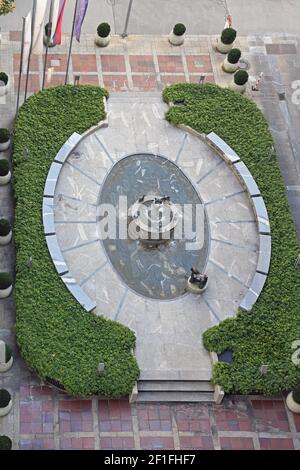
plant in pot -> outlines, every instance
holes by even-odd
[[[10,393],[5,389],[0,389],[0,417],[2,417],[8,414],[12,407],[12,401]]]
[[[108,45],[112,36],[110,36],[111,28],[109,24],[104,22],[104,23],[99,24],[97,28],[97,34],[95,40],[95,44],[100,47],[104,47]]]
[[[0,0],[0,16],[3,15],[5,15],[11,12],[15,9],[15,1],[13,0]]]
[[[230,86],[232,89],[241,93],[242,93],[245,91],[247,82],[249,77],[248,73],[244,70],[238,70],[234,75],[232,84]]]
[[[5,96],[3,95],[7,94],[9,86],[9,79],[8,75],[4,72],[0,72],[0,96]]]
[[[173,45],[177,45],[175,46],[181,45],[184,43],[185,37],[186,28],[184,24],[181,23],[177,23],[173,28],[173,29],[169,35],[169,42]]]
[[[222,53],[228,53],[233,47],[233,43],[236,38],[236,34],[237,34],[236,30],[230,27],[229,28],[225,28],[222,32],[221,37],[218,39],[217,44],[217,50]]]
[[[11,348],[7,345],[4,341],[0,340],[0,372],[5,372],[10,369],[13,363],[13,357]]]
[[[238,48],[233,48],[228,54],[223,63],[223,69],[225,72],[232,73],[236,72],[239,67],[239,61],[241,56],[241,52]]]
[[[11,178],[11,173],[9,168],[9,164],[7,160],[5,159],[0,159],[0,185],[4,185],[10,182]]]
[[[13,279],[11,274],[6,272],[0,272],[0,299],[6,298],[7,297],[11,294],[12,290]]]
[[[52,41],[50,37],[53,33],[52,28],[50,32],[50,24],[49,22],[45,25],[44,32],[44,39],[43,37],[44,44],[45,46],[54,47],[56,46],[56,43],[55,38],[52,38]]]
[[[12,236],[12,232],[10,224],[8,220],[3,218],[1,218],[0,221],[0,245],[6,245],[11,242]]]
[[[11,439],[7,436],[5,435],[1,435],[0,438],[0,451],[3,450],[11,450],[12,448],[12,443]]]
[[[294,413],[300,413],[300,384],[299,384],[294,387],[294,389],[287,395],[286,402],[288,409]]]
[[[0,152],[5,151],[9,148],[10,144],[10,132],[8,129],[4,128],[0,128]]]

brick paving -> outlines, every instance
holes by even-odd
[[[5,386],[12,392],[14,405],[10,414],[0,420],[0,433],[10,434],[15,449],[155,449],[178,449],[187,450],[202,449],[245,450],[300,449],[300,416],[291,414],[287,409],[283,398],[235,397],[226,397],[221,405],[181,403],[177,404],[130,404],[125,400],[101,400],[96,397],[85,399],[76,399],[65,396],[46,386],[41,386],[38,380],[27,370],[14,344],[15,366],[0,378],[0,386]],[[102,50],[94,47],[92,37],[83,38],[81,45],[75,44],[68,79],[69,83],[73,83],[74,75],[80,74],[80,83],[104,85],[109,91],[160,91],[165,85],[177,82],[198,82],[200,75],[204,75],[206,81],[226,85],[231,78],[222,72],[220,66],[223,56],[213,52],[213,39],[207,37],[189,38],[183,48],[172,47],[165,39],[134,37],[123,40],[115,37],[109,47]],[[1,68],[6,69],[14,79],[14,84],[11,88],[16,91],[20,52],[20,32],[3,33],[1,49]],[[47,87],[64,83],[68,41],[63,37],[63,46],[49,52],[47,66],[52,68],[51,79],[45,83]],[[42,82],[43,57],[33,56],[29,81],[29,94],[39,90]],[[9,125],[13,112],[15,95],[10,94],[2,108],[5,112],[1,118],[1,126]],[[237,46],[242,48],[248,58],[250,49],[246,39],[240,38]],[[275,99],[270,88],[255,98]],[[13,302],[9,299],[5,301],[6,311],[13,311]],[[13,326],[13,320],[3,326],[7,330]],[[21,90],[24,90],[25,81],[23,76]]]

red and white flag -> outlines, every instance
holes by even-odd
[[[60,8],[60,0],[51,0],[53,3],[53,7],[52,22],[51,39],[51,43],[53,41],[55,34],[59,16]]]
[[[57,45],[60,45],[61,43],[62,31],[62,23],[64,11],[66,3],[66,0],[60,0],[59,4],[59,8],[56,26],[56,28],[54,24],[53,26],[53,30],[55,30],[54,39]]]

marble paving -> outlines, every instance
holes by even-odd
[[[247,195],[234,173],[216,153],[198,138],[172,126],[164,118],[167,108],[158,93],[122,93],[111,96],[108,101],[108,127],[99,129],[86,137],[69,157],[60,174],[54,200],[56,234],[70,272],[80,286],[97,304],[96,313],[125,324],[135,331],[137,336],[136,354],[142,378],[210,380],[211,376],[211,365],[209,356],[202,343],[202,334],[206,329],[235,314],[254,276],[257,263],[259,239],[255,216]],[[114,164],[127,155],[147,152],[164,156],[176,164],[190,180],[205,206],[209,230],[209,241],[206,265],[209,282],[206,292],[201,296],[186,294],[168,300],[148,298],[127,285],[115,269],[99,236],[97,217],[97,207],[103,185]]]

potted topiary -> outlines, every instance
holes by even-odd
[[[0,389],[0,417],[2,417],[8,414],[12,407],[12,401],[10,393],[5,389]]]
[[[97,34],[95,39],[95,43],[97,46],[104,47],[108,45],[110,41],[111,37],[110,34],[111,28],[109,24],[104,22],[104,23],[99,24],[97,28]]]
[[[286,402],[287,406],[291,412],[292,411],[294,413],[300,413],[300,384],[296,385],[293,390],[287,395]]]
[[[6,298],[7,297],[11,294],[12,290],[13,279],[10,273],[4,272],[0,272],[0,299]]]
[[[3,95],[7,94],[9,86],[9,79],[8,75],[4,72],[0,72],[0,96],[5,96]]]
[[[9,13],[14,11],[15,7],[15,1],[13,0],[0,0],[0,16],[2,15],[6,15]]]
[[[12,443],[11,439],[8,436],[2,435],[0,437],[0,450],[11,450],[12,448]]]
[[[3,218],[1,218],[0,221],[0,245],[6,245],[11,242],[12,236],[12,232],[10,224],[8,220]]]
[[[4,341],[0,340],[0,372],[5,372],[10,369],[13,363],[13,358],[11,349]]]
[[[184,43],[186,28],[184,24],[180,23],[177,23],[173,28],[173,29],[169,35],[169,42],[173,45],[177,45],[175,46],[181,45]]]
[[[50,24],[49,22],[45,25],[44,32],[44,38],[43,36],[44,45],[47,46],[47,43],[49,47],[54,47],[56,46],[56,42],[54,37],[51,41],[50,37]],[[54,31],[51,31],[51,35],[52,33]]]
[[[10,132],[8,129],[4,128],[0,128],[0,152],[5,151],[9,148],[10,144]]]
[[[227,56],[224,60],[223,65],[223,71],[231,73],[236,72],[236,71],[239,67],[239,61],[241,56],[241,52],[238,48],[235,48],[231,49]]]
[[[227,53],[232,49],[234,40],[236,39],[236,30],[230,27],[229,28],[225,28],[222,32],[221,37],[218,39],[217,44],[217,50],[222,53]]]
[[[9,168],[9,164],[7,160],[5,159],[0,159],[0,185],[4,185],[8,183],[11,179],[11,173]]]
[[[249,76],[246,70],[238,70],[234,75],[232,84],[230,86],[232,89],[241,93],[243,93],[244,92],[246,88],[246,84],[248,80]]]

